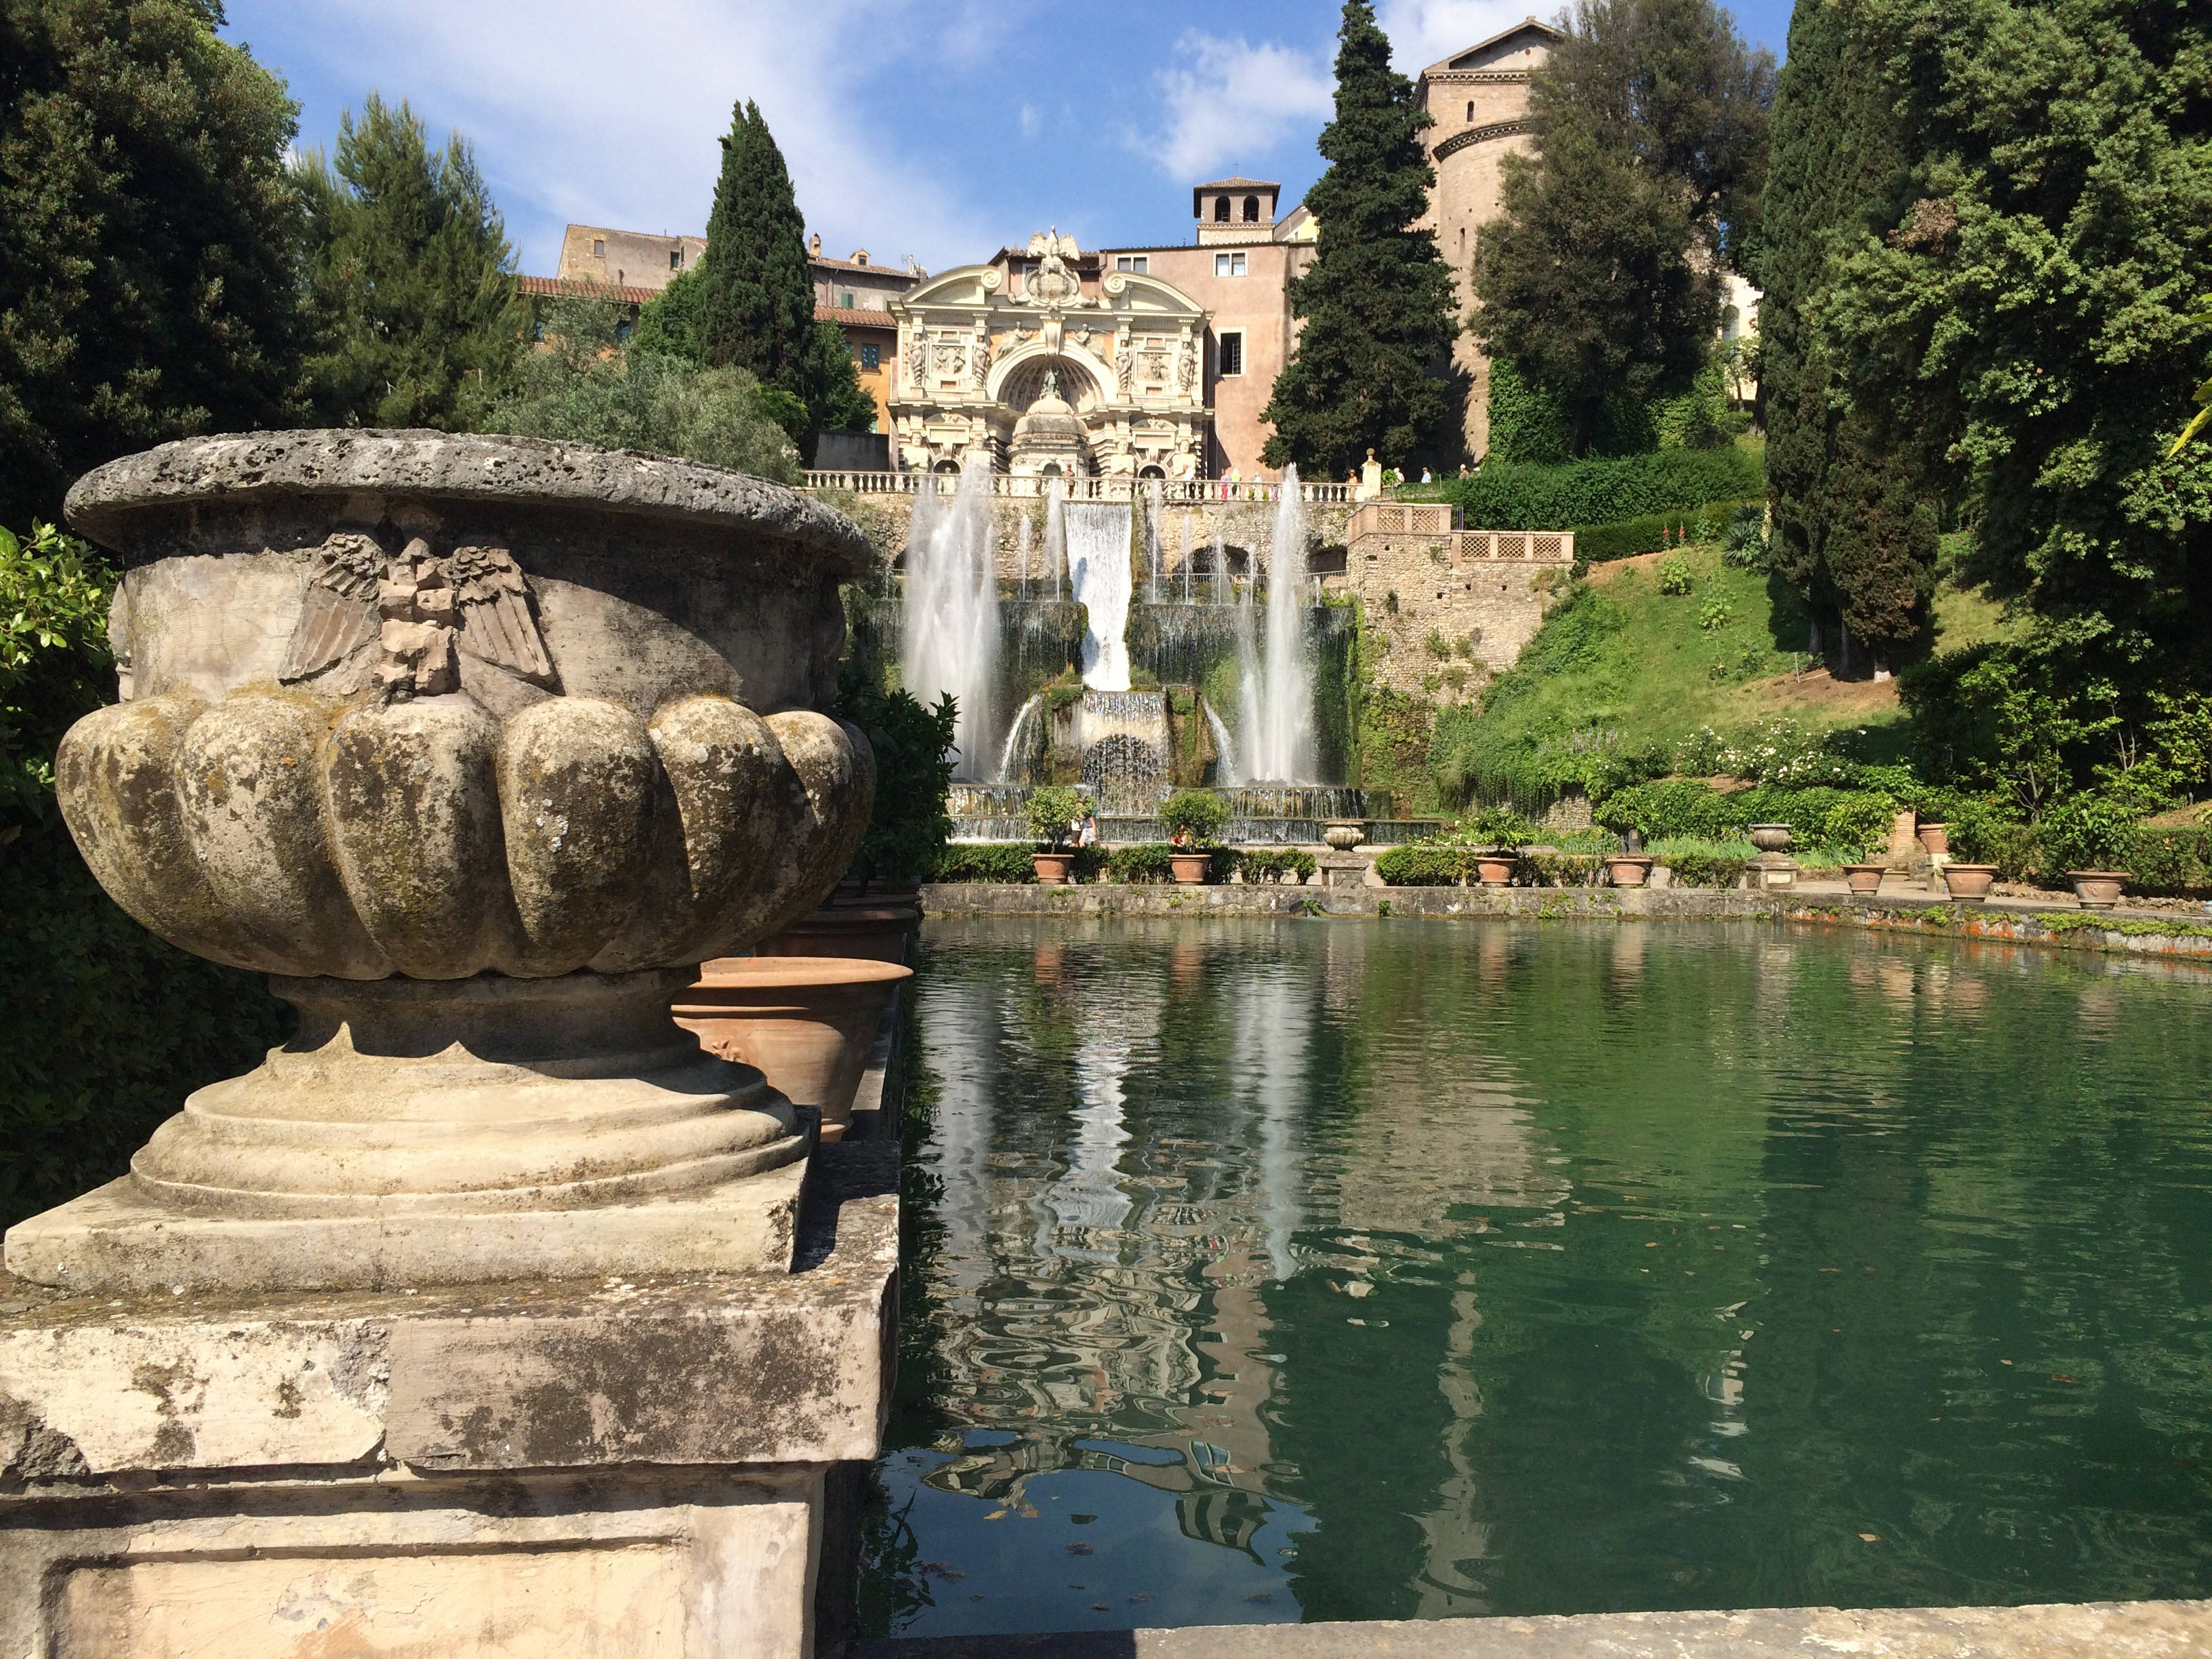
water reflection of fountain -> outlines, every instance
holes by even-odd
[[[990,781],[998,756],[992,692],[997,668],[1000,629],[997,576],[993,561],[988,471],[972,465],[963,474],[951,503],[940,504],[933,488],[916,495],[907,552],[903,640],[901,653],[904,685],[927,707],[948,692],[957,700],[956,776],[976,781]]]

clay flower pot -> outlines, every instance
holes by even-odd
[[[1790,824],[1752,824],[1748,830],[1749,838],[1755,848],[1761,853],[1772,853],[1783,851],[1791,844],[1793,835]]]
[[[1985,900],[1997,872],[1997,866],[1954,863],[1945,865],[1942,872],[1948,896],[1959,902],[1980,902]]]
[[[2103,871],[2069,871],[2068,875],[2080,905],[2083,909],[2102,910],[2113,908],[2121,896],[2125,883],[2132,878],[2130,872]]]
[[[1072,881],[1074,860],[1073,854],[1052,852],[1033,853],[1033,866],[1036,881],[1042,884],[1067,884]]]
[[[1923,824],[1918,827],[1917,837],[1923,851],[1932,857],[1943,857],[1948,854],[1948,824],[1938,823]]]
[[[1849,890],[1855,895],[1872,895],[1878,891],[1887,866],[1880,864],[1853,864],[1844,866]]]
[[[1174,882],[1180,884],[1205,884],[1211,879],[1213,860],[1210,853],[1195,853],[1176,852],[1170,854],[1170,864]]]
[[[1487,887],[1502,887],[1510,885],[1519,861],[1518,849],[1500,849],[1478,854],[1475,860],[1480,884]]]
[[[1645,886],[1656,860],[1651,856],[1634,854],[1614,854],[1606,858],[1605,866],[1611,885],[1624,888],[1638,888]]]
[[[1363,844],[1366,838],[1364,823],[1353,820],[1331,820],[1325,825],[1322,836],[1323,843],[1334,851],[1347,852]]]
[[[200,1090],[134,1158],[131,1175],[9,1234],[9,1267],[50,1283],[322,1286],[596,1273],[634,1247],[641,1221],[591,1222],[588,1212],[652,1198],[656,1225],[696,1234],[684,1202],[804,1158],[793,1115],[757,1076],[703,1056],[664,1012],[699,960],[743,950],[814,908],[850,865],[870,814],[875,767],[865,738],[827,716],[842,629],[838,585],[868,568],[866,538],[844,516],[780,486],[708,466],[522,438],[352,429],[189,438],[96,468],[69,492],[67,518],[127,571],[110,615],[123,701],[86,715],[62,738],[55,769],[61,812],[92,871],[125,911],[172,944],[222,963],[264,972],[303,1014],[300,1034],[252,1073]],[[774,1264],[787,1194],[762,1201],[761,1260],[726,1260],[732,1270]],[[287,1242],[266,1246],[239,1221],[284,1216]]]
[[[899,985],[912,976],[912,969],[900,964],[854,957],[759,956],[702,963],[699,980],[674,1000],[675,1023],[696,1035],[708,1053],[757,1068],[794,1104],[820,1111],[823,1139],[839,1139],[850,1122],[853,1103],[885,1007]]]
[[[909,940],[920,920],[919,908],[904,906],[862,907],[835,904],[822,906],[781,933],[756,946],[757,956],[859,957],[892,963],[904,962]]]

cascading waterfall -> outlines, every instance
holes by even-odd
[[[996,575],[991,556],[989,478],[986,468],[971,464],[963,472],[950,507],[939,506],[932,479],[917,497],[908,537],[902,656],[903,684],[927,707],[948,692],[957,702],[955,776],[971,781],[989,781],[998,753],[992,697],[1000,647],[1000,623]]]
[[[1223,537],[1217,532],[1212,539],[1213,604],[1226,605],[1231,603],[1231,592]]]
[[[1130,665],[1126,633],[1133,585],[1130,555],[1132,512],[1127,504],[1085,503],[1062,508],[1072,595],[1087,609],[1086,629],[1082,647],[1083,679],[1087,689],[1103,691],[1125,691],[1130,689]]]
[[[1187,509],[1182,519],[1181,545],[1181,577],[1182,602],[1187,605],[1192,603],[1192,567],[1194,553],[1193,516]]]
[[[1237,763],[1234,744],[1227,728],[1212,706],[1201,699],[1200,705],[1205,715],[1216,751],[1216,781],[1221,787],[1236,787],[1244,781]]]
[[[1052,599],[1057,604],[1062,598],[1060,582],[1065,563],[1065,494],[1062,480],[1055,475],[1049,486],[1044,535],[1044,558],[1052,586]]]
[[[1155,479],[1150,485],[1146,524],[1146,537],[1148,602],[1157,605],[1160,599],[1163,554],[1160,523],[1164,509],[1164,489],[1160,482]]]
[[[1286,465],[1279,495],[1273,533],[1264,638],[1255,653],[1253,672],[1245,676],[1240,721],[1249,781],[1291,783],[1315,782],[1317,757],[1312,664],[1305,643],[1306,513],[1297,489],[1295,467]]]
[[[1030,586],[1030,568],[1032,546],[1032,532],[1030,521],[1025,511],[1020,517],[1018,537],[1018,593],[1024,601],[1031,597]]]

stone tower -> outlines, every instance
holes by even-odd
[[[1437,233],[1439,249],[1453,270],[1462,317],[1474,306],[1471,270],[1480,226],[1501,212],[1501,162],[1506,154],[1534,151],[1528,113],[1530,70],[1547,58],[1562,33],[1533,17],[1427,68],[1419,76],[1416,94],[1434,121],[1426,136],[1436,174],[1429,213],[1420,223]],[[1488,448],[1487,398],[1490,367],[1471,336],[1461,334],[1453,347],[1455,362],[1470,380],[1463,416],[1463,440],[1470,454],[1480,455]]]

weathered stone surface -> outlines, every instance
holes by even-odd
[[[848,1649],[852,1659],[1349,1659],[1352,1656],[1391,1655],[1399,1659],[1764,1659],[1845,1656],[1863,1659],[2038,1659],[2045,1656],[2081,1656],[2082,1659],[2197,1659],[2212,1653],[2212,1601],[2144,1601],[2030,1606],[1847,1610],[1826,1607],[1405,1621],[1340,1622],[866,1641]]]

